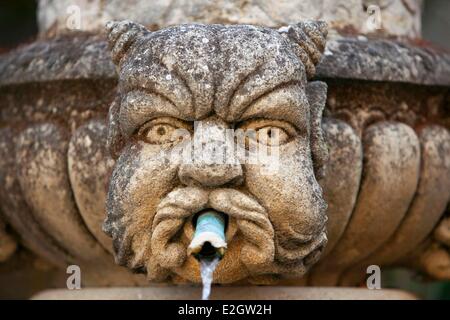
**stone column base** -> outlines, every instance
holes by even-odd
[[[302,287],[251,287],[251,291],[248,287],[212,287],[211,300],[321,300],[412,300],[418,298],[414,295],[405,291],[391,289],[373,290],[361,288],[346,288],[322,287],[318,288]],[[195,287],[177,286],[175,287],[124,288],[89,288],[78,290],[59,289],[42,291],[31,298],[35,300],[196,300],[201,298],[201,287]]]

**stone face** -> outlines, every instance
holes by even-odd
[[[62,33],[74,29],[89,31],[96,31],[101,30],[107,21],[129,19],[155,29],[184,23],[231,24],[250,24],[277,27],[296,23],[301,20],[314,19],[321,19],[329,23],[332,28],[354,30],[361,33],[369,33],[378,32],[383,34],[414,37],[419,37],[421,33],[421,8],[422,0],[319,0],[291,0],[287,1],[269,0],[221,0],[217,1],[201,0],[157,0],[153,1],[137,0],[126,1],[114,0],[97,0],[93,1],[81,0],[40,0],[38,15],[39,25],[41,33]]]
[[[192,218],[203,209],[211,208],[228,215],[230,227],[227,232],[228,250],[216,269],[214,278],[217,283],[228,283],[251,277],[302,276],[317,259],[326,242],[325,229],[325,203],[322,198],[322,191],[315,178],[328,157],[321,129],[321,118],[326,96],[326,84],[308,82],[324,48],[326,28],[322,22],[301,23],[280,31],[254,26],[184,25],[153,32],[131,22],[125,21],[108,24],[110,48],[119,73],[118,98],[110,110],[109,146],[118,157],[110,182],[104,230],[112,236],[117,262],[133,269],[146,272],[152,281],[177,276],[185,281],[200,282],[199,264],[194,257],[185,255],[192,236]],[[227,155],[227,163],[210,164],[180,162],[170,156],[178,145],[170,140],[159,142],[157,133],[183,129],[194,138],[203,135],[207,146],[215,140],[211,132],[225,128],[250,129],[270,128],[280,130],[284,138],[276,148],[278,170],[271,174],[263,174],[263,164],[243,164],[236,154]],[[157,125],[158,131],[150,131]]]

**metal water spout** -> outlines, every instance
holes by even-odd
[[[196,226],[194,236],[188,248],[188,253],[193,255],[200,262],[200,272],[203,284],[202,297],[203,300],[208,300],[211,290],[211,285],[213,281],[213,275],[214,271],[225,252],[227,245],[225,237],[226,220],[226,216],[213,210],[207,210],[207,211],[200,213],[196,221]]]
[[[188,248],[188,254],[191,254],[199,260],[219,258],[220,260],[225,253],[227,246],[225,237],[226,219],[225,215],[213,210],[208,210],[203,212],[197,217],[194,236]]]

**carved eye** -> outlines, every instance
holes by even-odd
[[[176,143],[191,135],[188,129],[188,125],[181,121],[176,119],[168,118],[159,118],[150,121],[143,125],[138,131],[138,135],[140,139],[150,144],[161,144]]]
[[[256,130],[257,142],[266,145],[280,145],[284,144],[289,140],[289,136],[287,132],[282,128],[273,126],[265,126]]]
[[[296,135],[296,131],[294,127],[290,124],[286,122],[277,120],[255,119],[257,120],[246,121],[243,125],[239,126],[239,129],[242,129],[244,134],[246,138],[246,143],[247,147],[250,141],[251,140],[256,141],[258,143],[271,146],[275,146],[282,145],[288,142]]]

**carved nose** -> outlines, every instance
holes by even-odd
[[[240,185],[243,181],[243,172],[241,164],[184,164],[180,166],[179,174],[180,181],[187,186],[202,186],[207,187],[230,186],[235,186]]]

